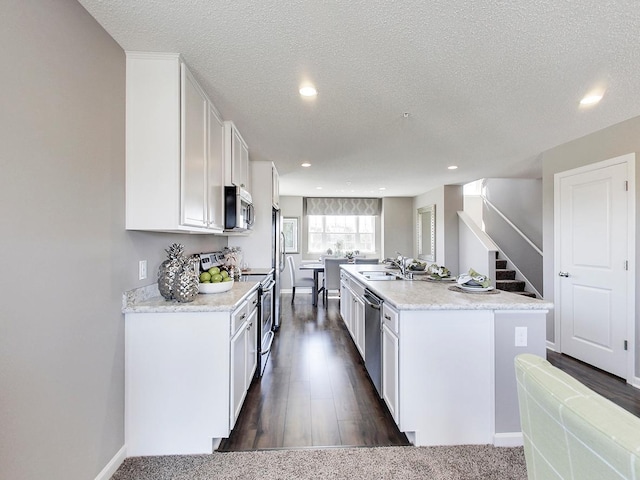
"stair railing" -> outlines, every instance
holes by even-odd
[[[497,213],[515,232],[519,235],[541,256],[543,256],[543,252],[513,223],[494,205],[482,194],[481,197],[485,203]]]
[[[531,247],[533,251],[543,258],[543,252],[512,222],[494,205],[484,195],[480,195],[484,203],[494,211],[509,227]],[[495,246],[499,252],[501,257],[507,261],[509,268],[516,271],[516,278],[525,282],[525,290],[535,293],[538,298],[543,298],[540,292],[527,277],[522,272],[503,250],[499,246]]]

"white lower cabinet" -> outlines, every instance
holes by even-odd
[[[231,385],[230,392],[231,396],[230,405],[230,429],[233,429],[245,399],[247,391],[253,378],[257,363],[257,297],[255,293],[249,300],[238,307],[232,314],[232,325],[236,325],[237,331],[232,330],[232,336],[230,342],[230,375]]]
[[[128,456],[213,453],[213,439],[225,438],[229,436],[253,378],[256,366],[257,330],[257,292],[254,292],[233,311],[144,313],[126,313],[125,318],[125,438]]]
[[[244,323],[241,327],[230,340],[230,356],[231,362],[230,366],[231,374],[230,373],[231,385],[230,392],[231,396],[230,407],[230,429],[233,429],[236,420],[241,409],[246,393],[246,380],[245,382],[246,373],[245,366],[247,354],[247,333]]]
[[[396,423],[399,423],[399,413],[398,409],[399,405],[399,347],[398,326],[398,312],[397,312],[384,303],[383,308],[382,331],[382,396],[388,408]]]
[[[352,311],[353,297],[352,292],[347,283],[341,282],[340,308],[340,312],[344,322],[350,334],[351,334],[352,330]]]
[[[353,298],[353,308],[352,312],[353,326],[353,335],[355,343],[363,359],[365,356],[365,306],[363,298],[354,293]]]
[[[340,312],[344,322],[363,360],[365,355],[365,321],[364,317],[365,307],[363,296],[364,290],[363,286],[345,276],[341,278],[341,287]]]

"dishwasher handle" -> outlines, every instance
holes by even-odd
[[[382,300],[377,297],[370,292],[369,291],[365,291],[364,296],[363,298],[366,303],[371,307],[378,310],[380,309],[382,304]]]

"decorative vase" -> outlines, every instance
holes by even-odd
[[[179,302],[185,303],[193,301],[199,292],[199,258],[196,256],[190,256],[184,263],[182,269],[175,279],[173,289],[173,298]]]
[[[185,260],[183,253],[184,253],[184,247],[182,244],[174,243],[167,249],[165,249],[168,255],[168,259],[161,264],[158,271],[158,288],[160,293],[165,299],[169,300],[173,299],[173,290],[176,277],[182,271]]]

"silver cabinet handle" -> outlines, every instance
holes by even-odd
[[[388,314],[384,314],[384,318],[388,320],[391,320],[391,318]]]
[[[564,272],[560,271],[558,275],[561,277],[568,277],[571,275],[568,272]]]

